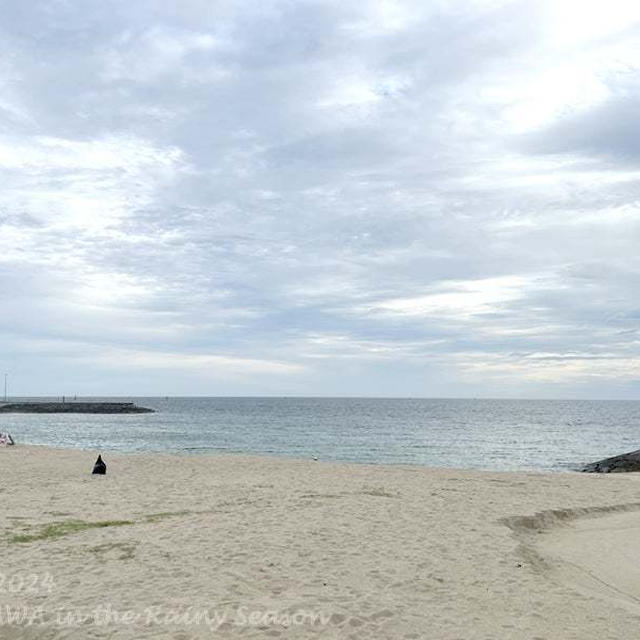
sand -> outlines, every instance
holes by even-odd
[[[20,446],[0,449],[0,535],[3,541],[0,571],[0,639],[170,638],[176,640],[195,638],[511,639],[636,638],[640,621],[640,572],[636,565],[640,539],[640,475],[507,473],[343,464],[238,456],[104,455],[109,467],[107,477],[89,475],[96,453]]]

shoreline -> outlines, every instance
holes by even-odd
[[[114,456],[168,456],[182,458],[240,458],[261,459],[278,461],[305,462],[316,464],[328,464],[342,466],[373,467],[371,468],[386,467],[412,470],[451,471],[498,474],[517,474],[582,475],[580,467],[553,470],[521,468],[505,469],[492,469],[476,467],[431,466],[398,462],[379,462],[348,460],[323,459],[305,458],[283,454],[254,453],[241,451],[231,451],[199,450],[195,453],[188,450],[123,450],[104,448],[93,448],[58,446],[46,444],[22,443],[18,441],[13,448],[19,448],[27,449],[32,448],[56,451],[63,451],[99,454],[107,457]]]
[[[0,529],[5,551],[0,575],[0,635],[9,639],[66,638],[259,638],[289,635],[298,638],[457,638],[538,637],[543,638],[634,637],[638,614],[632,602],[634,579],[622,562],[615,561],[607,594],[591,592],[564,571],[571,561],[588,569],[601,541],[614,537],[621,550],[635,539],[606,529],[618,516],[635,526],[640,476],[635,474],[600,475],[537,471],[515,472],[315,461],[265,456],[222,454],[187,456],[166,452],[108,453],[106,477],[90,475],[96,451],[21,445],[0,450],[4,484],[0,488]],[[48,614],[40,626],[10,625],[2,617],[7,608],[19,605]],[[625,577],[626,593],[615,595],[620,571]],[[67,616],[85,617],[75,628]],[[577,560],[570,554],[587,549]]]

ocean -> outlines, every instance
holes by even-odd
[[[264,454],[307,459],[315,457],[321,460],[499,470],[569,471],[578,468],[582,463],[640,448],[640,401],[432,399],[296,398],[226,398],[206,397],[174,398],[87,398],[81,400],[129,400],[154,409],[157,413],[124,415],[25,414],[0,414],[0,432],[10,432],[18,443],[87,449],[97,452],[121,451],[125,452],[160,451],[185,454],[228,453]]]

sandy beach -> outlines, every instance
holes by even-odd
[[[409,467],[351,465],[240,456],[104,455],[109,467],[106,477],[89,475],[96,453],[20,446],[0,449],[0,522],[3,544],[0,572],[0,635],[1,639],[172,638],[278,638],[508,639],[634,638],[640,621],[640,571],[637,560],[640,525],[640,476],[635,474],[603,475],[480,472]]]

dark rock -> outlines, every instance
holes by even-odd
[[[583,472],[596,473],[629,472],[636,472],[640,471],[640,450],[630,452],[588,464],[582,469]]]

